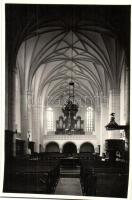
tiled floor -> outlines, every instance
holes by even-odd
[[[66,195],[72,195],[81,196],[82,194],[80,182],[80,179],[78,178],[60,178],[60,179],[56,188],[55,194]]]

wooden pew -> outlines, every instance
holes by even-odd
[[[112,197],[120,197],[124,198],[127,197],[128,176],[128,167],[126,164],[122,163],[114,162],[116,163],[107,163],[99,161],[83,161],[81,162],[80,171],[80,180],[82,188],[83,194],[87,196],[93,196]]]
[[[6,192],[15,193],[44,193],[48,193],[48,189],[47,185],[48,181],[48,175],[46,174],[42,174],[44,175],[37,173],[27,173],[21,172],[19,173],[12,173],[8,174],[7,180],[5,184],[5,190]]]
[[[45,193],[47,194],[54,193],[55,189],[56,186],[59,179],[60,171],[60,166],[59,161],[48,161],[30,160],[15,160],[10,163],[10,167],[9,169],[6,163],[5,169],[5,173],[4,192],[8,192],[35,193]]]

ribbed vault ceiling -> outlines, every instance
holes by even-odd
[[[63,103],[68,96],[68,84],[72,78],[75,83],[75,96],[88,104],[90,101],[94,102],[94,97],[102,95],[106,96],[110,88],[119,87],[119,84],[122,67],[124,63],[124,50],[120,44],[117,36],[112,29],[88,20],[84,18],[76,21],[71,15],[71,20],[66,21],[59,19],[40,21],[35,28],[33,26],[29,26],[28,32],[19,49],[17,56],[16,64],[19,70],[22,84],[22,90],[31,91],[33,95],[33,102],[43,101],[44,103],[55,104],[58,100]]]

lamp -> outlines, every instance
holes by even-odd
[[[71,134],[70,132],[73,131],[74,131],[75,127],[75,121],[74,116],[75,118],[77,111],[78,113],[78,106],[79,108],[78,104],[75,104],[74,101],[74,82],[73,81],[69,82],[69,97],[67,101],[62,108],[62,113],[63,111],[65,118],[66,116],[66,125],[65,130],[67,131],[71,131],[68,133]]]
[[[62,109],[62,111],[64,114],[64,116],[68,117],[69,115],[73,117],[72,118],[75,116],[78,111],[78,106],[79,108],[78,104],[75,104],[74,101],[74,96],[75,98],[74,93],[74,82],[71,81],[69,84],[69,97],[67,101],[64,105]]]
[[[69,122],[72,121],[73,117],[75,116],[78,111],[78,105],[74,103],[75,94],[74,93],[75,85],[72,79],[73,79],[73,65],[72,67],[73,63],[73,40],[74,42],[73,37],[73,30],[72,33],[72,46],[71,44],[72,50],[71,59],[72,63],[71,68],[71,81],[69,83],[69,97],[67,101],[64,105],[62,109],[63,114],[64,112],[64,116],[66,116],[68,118]],[[69,118],[70,116],[70,120]]]

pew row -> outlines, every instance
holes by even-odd
[[[17,160],[10,163],[10,167],[9,169],[6,163],[5,167],[4,186],[3,190],[4,192],[17,193],[24,193],[53,194],[54,192],[59,179],[60,173],[60,165],[59,161],[45,161],[27,160],[25,161],[21,160]]]
[[[127,164],[121,163],[112,163],[114,164],[107,162],[106,163],[99,161],[80,161],[80,181],[82,189],[83,195],[88,196],[108,197],[116,197],[125,198],[127,197],[128,177],[128,166],[125,165]]]

